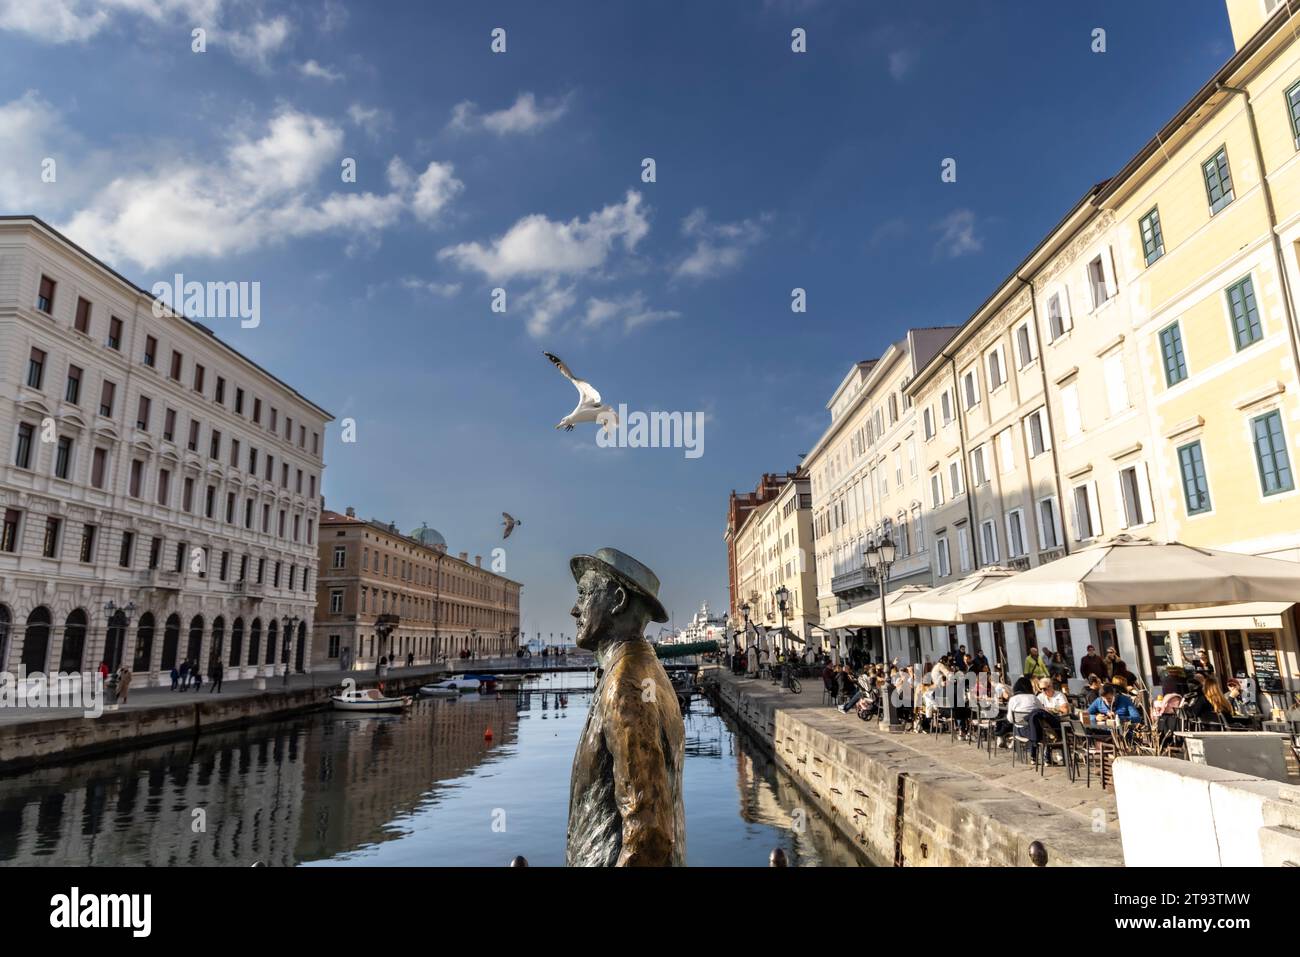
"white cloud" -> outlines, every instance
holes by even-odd
[[[223,0],[0,0],[0,30],[21,33],[38,40],[55,44],[83,42],[97,35],[121,15],[133,15],[158,23],[174,20],[187,20],[197,25],[216,24]]]
[[[522,295],[516,300],[514,308],[520,308],[528,313],[525,325],[529,334],[536,338],[541,338],[548,334],[560,316],[572,308],[577,300],[574,285],[561,286],[558,279],[552,276]],[[511,308],[507,301],[507,309]]]
[[[887,59],[889,73],[895,81],[901,81],[910,73],[918,58],[917,52],[910,48],[901,48],[889,52]]]
[[[348,117],[354,125],[362,129],[372,138],[377,138],[392,126],[392,116],[385,110],[375,107],[365,107],[358,103],[352,103],[347,110]]]
[[[343,74],[320,64],[314,58],[298,65],[299,72],[305,77],[322,80],[328,83],[332,83],[343,79]]]
[[[644,294],[638,291],[624,297],[612,299],[593,297],[588,299],[586,313],[582,321],[583,326],[593,330],[612,322],[622,322],[625,330],[629,332],[640,326],[659,321],[679,318],[681,314],[674,310],[658,310],[647,308]]]
[[[693,250],[676,266],[674,276],[696,279],[714,278],[737,267],[748,251],[765,237],[764,225],[770,217],[765,215],[757,220],[749,219],[731,223],[712,223],[704,209],[697,208],[682,221],[682,235],[694,240]]]
[[[933,227],[941,233],[935,248],[936,254],[952,258],[979,252],[983,246],[983,238],[976,234],[976,217],[974,212],[964,208],[953,211]]]
[[[524,91],[518,95],[514,103],[508,108],[484,114],[479,114],[477,104],[467,100],[456,104],[453,108],[449,127],[461,131],[485,129],[498,135],[536,132],[557,121],[568,111],[569,96],[547,101],[545,105],[539,106],[533,93]]]
[[[478,242],[464,243],[439,250],[438,256],[465,269],[478,271],[488,278],[502,280],[518,277],[535,277],[589,273],[603,266],[615,247],[620,245],[630,253],[650,229],[639,192],[629,190],[622,203],[608,205],[584,219],[575,218],[567,222],[552,221],[542,214],[533,214],[520,219],[503,234],[485,245]]]
[[[461,190],[448,165],[432,163],[417,176],[398,161],[389,166],[388,192],[359,192],[339,184],[338,191],[328,192],[343,139],[342,129],[330,121],[289,109],[280,111],[255,134],[238,135],[224,153],[204,158],[172,158],[158,163],[144,148],[134,157],[118,152],[110,163],[96,153],[76,151],[79,175],[67,177],[61,165],[59,185],[40,183],[40,158],[57,145],[76,144],[55,108],[33,91],[0,106],[0,156],[16,157],[33,171],[29,178],[0,178],[0,203],[9,210],[30,210],[47,216],[78,242],[113,263],[128,261],[149,269],[190,256],[236,255],[292,238],[329,233],[345,233],[352,247],[378,241],[378,235],[408,211],[424,222]]]
[[[271,56],[280,50],[288,39],[290,28],[288,19],[282,15],[269,20],[256,22],[247,30],[216,31],[215,39],[227,46],[235,57],[249,63],[259,70],[268,70]]]

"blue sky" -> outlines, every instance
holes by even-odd
[[[1091,184],[1113,173],[1232,53],[1226,11],[1221,0],[878,3],[813,0],[778,2],[259,3],[236,0],[0,0],[0,210],[39,213],[146,288],[180,270],[190,279],[260,281],[262,322],[256,330],[214,320],[217,333],[358,430],[355,445],[329,430],[323,488],[329,507],[442,531],[454,551],[490,555],[504,508],[524,521],[506,544],[507,574],[524,582],[524,630],[572,634],[570,554],[620,546],[657,570],[679,625],[702,600],[725,605],[724,509],[730,488],[752,488],[760,472],[793,467],[827,424],[824,404],[852,361],[876,355],[908,326],[960,323]],[[596,449],[593,427],[555,431],[577,396],[541,353],[556,352],[616,406],[705,413],[704,455],[688,460],[679,449]],[[40,182],[40,160],[56,158],[58,182]],[[808,312],[790,312],[792,288],[807,289]],[[806,29],[808,53],[790,52],[792,28]],[[956,158],[957,183],[940,182],[941,161]],[[193,27],[206,29],[207,52],[191,52]],[[340,181],[343,158],[356,159],[357,182]],[[494,287],[507,290],[505,314],[490,311]],[[1106,29],[1106,53],[1090,51],[1094,27]],[[657,182],[641,182],[644,157],[655,158]],[[495,27],[506,29],[506,52],[490,52]]]

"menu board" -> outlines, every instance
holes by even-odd
[[[1179,634],[1179,640],[1184,665],[1189,671],[1196,665],[1198,653],[1202,646],[1200,632],[1184,632]]]
[[[1252,633],[1249,637],[1250,653],[1259,690],[1270,692],[1283,692],[1276,642],[1272,635],[1260,633]]]

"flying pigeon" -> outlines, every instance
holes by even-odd
[[[618,424],[617,415],[611,406],[602,403],[600,393],[586,381],[576,378],[564,362],[551,352],[543,353],[575,387],[579,394],[579,401],[575,409],[556,424],[555,428],[571,432],[576,424],[586,422],[598,422],[608,431]]]
[[[502,524],[505,529],[503,536],[503,540],[508,538],[515,527],[523,523],[513,517],[509,513],[503,512],[503,520]]]

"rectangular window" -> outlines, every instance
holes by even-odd
[[[79,402],[81,381],[83,374],[83,370],[79,367],[74,365],[70,365],[68,370],[65,391],[65,401],[76,406]]]
[[[1081,410],[1078,395],[1077,382],[1071,382],[1059,390],[1061,401],[1065,432],[1068,438],[1073,438],[1082,432]]]
[[[144,364],[149,367],[154,367],[156,363],[157,341],[155,337],[151,336],[146,336],[143,360]]]
[[[204,392],[205,379],[205,368],[201,365],[196,363],[194,368],[193,379],[193,390],[201,394]]]
[[[1159,336],[1161,354],[1167,386],[1172,386],[1186,379],[1188,374],[1179,323],[1176,323],[1160,331]]]
[[[182,509],[187,514],[193,512],[193,503],[194,481],[192,477],[185,477],[183,487],[183,500]]]
[[[1251,277],[1247,277],[1229,287],[1226,293],[1232,319],[1234,339],[1238,351],[1262,338],[1263,334]]]
[[[1029,322],[1024,322],[1016,330],[1016,338],[1018,358],[1018,366],[1022,369],[1029,365],[1035,358],[1034,345]]]
[[[21,517],[21,512],[15,509],[10,508],[4,510],[3,524],[0,528],[0,551],[12,553],[17,550],[18,542],[18,528]]]
[[[927,407],[923,413],[924,435],[927,440],[933,439],[935,432],[932,407]]]
[[[50,515],[46,520],[42,551],[43,556],[47,558],[56,558],[58,553],[59,535],[61,524],[61,520]]]
[[[115,398],[115,384],[107,380],[102,382],[101,393],[101,397],[99,409],[99,415],[105,417],[111,417],[113,414],[113,410]]]
[[[963,479],[961,465],[960,461],[955,460],[949,463],[949,482],[951,494],[955,497],[963,493]]]
[[[138,405],[136,427],[143,431],[147,431],[149,427],[150,414],[151,410],[151,401],[146,395],[139,396]]]
[[[981,525],[981,539],[982,563],[986,565],[996,564],[999,560],[996,526],[993,520],[986,520]]]
[[[83,526],[83,535],[79,552],[79,561],[83,563],[92,563],[94,556],[94,548],[96,533],[96,526],[88,524]]]
[[[328,638],[327,656],[332,659],[336,659],[340,657],[340,635],[330,635]]]
[[[181,381],[183,361],[183,355],[174,349],[171,354],[170,378],[177,382]]]
[[[1076,486],[1073,490],[1073,501],[1075,517],[1076,537],[1080,540],[1089,540],[1099,535],[1101,531],[1094,483],[1087,483]]]
[[[15,466],[21,469],[31,470],[32,465],[32,455],[35,430],[30,423],[20,423],[18,427],[15,454]]]
[[[931,475],[931,493],[932,507],[937,508],[943,504],[942,477],[936,472]]]
[[[236,496],[234,492],[228,492],[227,495],[225,517],[226,524],[233,524],[236,504]]]
[[[210,440],[209,457],[214,460],[218,460],[220,456],[221,440],[221,435],[220,431],[213,429],[210,436]]]
[[[1066,310],[1065,310],[1062,297],[1063,293],[1058,292],[1049,297],[1047,305],[1050,340],[1054,341],[1060,338],[1071,328]]]
[[[987,471],[985,461],[985,445],[980,445],[971,452],[971,464],[973,480],[977,488],[987,483],[988,479]]]
[[[1211,505],[1201,443],[1196,441],[1177,448],[1187,514],[1194,515],[1211,510]]]
[[[219,573],[219,580],[223,582],[227,581],[229,576],[230,552],[223,550],[221,554]]]
[[[169,441],[174,441],[176,414],[175,409],[167,408],[165,414],[163,433],[164,440]]]
[[[1043,551],[1060,547],[1061,540],[1055,499],[1049,497],[1039,501],[1037,509],[1037,515],[1039,530],[1039,538]]]
[[[1268,495],[1293,490],[1294,483],[1280,412],[1273,411],[1252,420],[1252,425],[1257,463],[1263,494]]]
[[[73,445],[73,441],[70,437],[64,436],[58,439],[56,451],[55,468],[55,476],[60,479],[67,480],[70,474]]]
[[[253,403],[252,420],[257,424],[261,424],[261,399],[255,397]]]
[[[939,577],[948,577],[951,573],[951,567],[948,538],[944,537],[939,537],[936,541],[936,553]]]
[[[1030,457],[1035,457],[1049,450],[1051,446],[1049,433],[1045,426],[1044,410],[1040,408],[1025,419],[1026,434]]]
[[[1007,513],[1008,547],[1008,555],[1013,558],[1024,556],[1027,552],[1027,548],[1025,534],[1023,509],[1015,509]]]
[[[1005,383],[1005,373],[1002,346],[999,346],[987,355],[989,390],[991,392],[995,391]]]
[[[946,426],[951,423],[953,417],[952,402],[952,396],[950,392],[946,390],[941,394],[941,411],[943,424]]]
[[[134,538],[134,532],[124,530],[119,553],[119,566],[125,568],[130,568],[133,562]]]
[[[972,369],[965,374],[963,378],[963,383],[965,394],[966,407],[969,409],[979,404],[981,398],[977,374],[976,370]]]
[[[89,334],[91,306],[90,302],[84,298],[78,298],[74,322],[74,326],[75,330],[84,334]]]
[[[43,387],[43,376],[47,354],[43,350],[33,347],[30,352],[26,380],[26,386],[39,390]]]
[[[1225,147],[1221,147],[1214,155],[1203,163],[1203,171],[1211,215],[1217,214],[1220,210],[1233,201],[1234,197],[1232,182]]]
[[[236,387],[234,410],[236,414],[243,415],[244,395],[244,389]]]
[[[107,465],[107,450],[98,446],[92,453],[91,483],[94,488],[102,490],[105,486]]]
[[[1102,256],[1098,255],[1088,264],[1087,271],[1092,300],[1092,305],[1094,309],[1098,308],[1110,298],[1110,294],[1108,290]]]
[[[170,471],[166,469],[160,469],[158,474],[157,491],[157,499],[158,504],[167,506],[169,498]]]
[[[343,610],[343,600],[344,592],[340,589],[333,589],[330,594],[330,614],[340,614]]]
[[[225,378],[218,376],[216,380],[214,392],[214,400],[219,404],[224,405],[225,397]]]
[[[42,274],[39,284],[38,296],[36,302],[37,309],[48,314],[52,314],[52,308],[56,285],[55,281],[43,275]]]
[[[107,346],[112,349],[120,351],[123,331],[123,324],[121,320],[115,317],[110,317],[109,335],[107,341]]]
[[[163,541],[162,537],[152,537],[150,544],[150,549],[148,563],[148,569],[153,570],[159,568],[162,553]]]
[[[1014,446],[1011,426],[999,432],[997,440],[1000,473],[1005,474],[1014,470],[1015,466]]]
[[[238,439],[232,438],[230,445],[230,458],[229,463],[231,466],[238,467],[240,456],[240,443]]]
[[[1300,81],[1288,88],[1285,94],[1293,138],[1296,148],[1300,151]]]
[[[133,460],[130,467],[129,486],[129,495],[137,499],[141,497],[141,491],[143,471],[143,462],[139,460]]]
[[[1103,366],[1104,378],[1106,386],[1109,411],[1112,417],[1130,408],[1130,399],[1127,387],[1125,370],[1122,353],[1117,351],[1107,356],[1104,361]]]
[[[200,422],[195,419],[190,419],[189,432],[187,445],[188,451],[197,452],[199,445]]]
[[[332,567],[335,569],[340,569],[344,568],[346,559],[346,546],[335,546],[333,553],[333,563]]]
[[[1121,470],[1117,477],[1119,485],[1119,496],[1123,512],[1124,527],[1138,526],[1151,522],[1154,517],[1146,465],[1140,463]]]
[[[1165,253],[1158,209],[1154,208],[1140,220],[1140,233],[1146,266],[1150,266]]]
[[[205,493],[205,502],[204,513],[205,517],[210,519],[214,517],[216,488],[214,485],[207,485]]]
[[[187,542],[178,542],[175,549],[173,570],[177,573],[182,573],[185,569],[185,561],[188,550]]]

